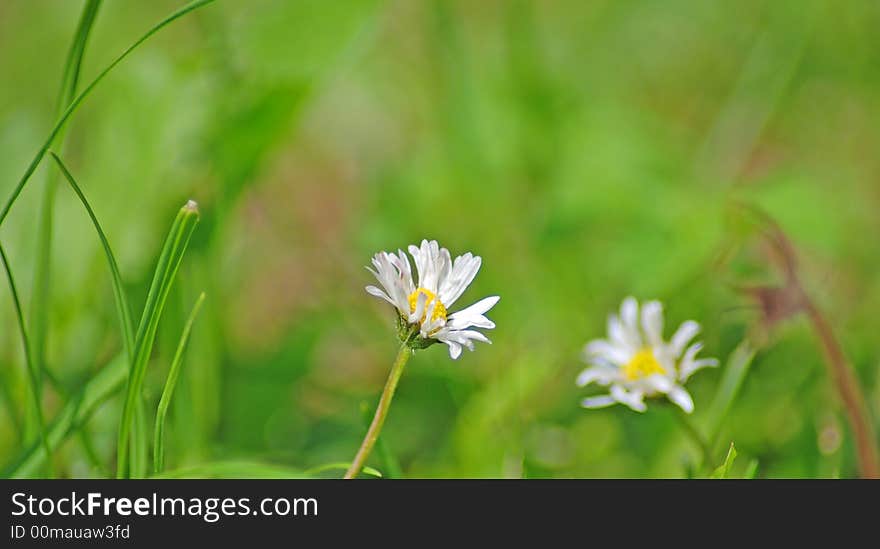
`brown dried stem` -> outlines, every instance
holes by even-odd
[[[748,213],[756,216],[766,241],[772,246],[773,258],[785,277],[784,286],[750,288],[745,291],[758,302],[764,314],[765,322],[771,325],[798,312],[806,314],[822,348],[826,366],[834,387],[843,405],[854,438],[860,476],[864,478],[880,478],[880,457],[875,434],[868,409],[857,378],[840,345],[829,322],[810,297],[799,278],[794,248],[778,224],[764,212],[753,207],[744,206]]]

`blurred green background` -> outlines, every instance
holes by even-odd
[[[680,477],[697,452],[663,406],[639,415],[621,406],[588,412],[578,402],[592,390],[575,387],[584,342],[604,335],[606,317],[626,295],[666,302],[667,334],[688,317],[701,321],[707,355],[725,359],[758,317],[733,287],[766,275],[760,253],[738,253],[730,263],[716,261],[731,239],[730,203],[758,203],[779,221],[800,252],[805,282],[829,317],[858,374],[875,418],[880,414],[877,312],[880,308],[880,154],[880,5],[873,1],[490,1],[265,0],[238,2],[220,0],[169,25],[112,72],[72,119],[64,157],[108,233],[136,312],[141,308],[164,236],[178,208],[190,197],[199,202],[202,216],[164,316],[145,388],[154,408],[187,313],[201,289],[207,292],[168,421],[167,464],[173,469],[220,459],[258,460],[303,468],[351,459],[365,431],[361,403],[375,404],[397,346],[391,309],[365,293],[370,255],[434,237],[455,255],[470,251],[483,257],[483,267],[461,304],[498,293],[492,343],[451,362],[443,345],[420,351],[408,365],[382,437],[410,477]],[[735,441],[740,455],[758,459],[764,477],[848,477],[856,474],[852,444],[811,332],[803,319],[794,319],[770,334],[725,425],[724,439]],[[6,198],[50,128],[62,65],[82,7],[80,1],[0,1],[0,196]],[[106,261],[88,218],[69,188],[60,186],[57,195],[46,366],[64,387],[76,387],[119,352],[121,344]],[[105,1],[85,53],[83,83],[181,2]],[[9,291],[0,290],[0,463],[17,456],[26,377]],[[121,400],[117,396],[55,454],[56,474],[81,477],[111,475]],[[0,231],[28,313],[30,309],[40,196],[52,163],[45,160]],[[706,369],[691,380],[698,425],[704,419],[722,371]],[[43,409],[52,418],[65,399],[48,385]]]

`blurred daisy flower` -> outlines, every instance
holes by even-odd
[[[692,413],[694,406],[693,400],[683,385],[693,373],[702,368],[719,365],[716,359],[695,357],[703,347],[701,342],[690,343],[700,330],[699,324],[691,320],[684,322],[667,343],[663,338],[663,310],[660,301],[645,302],[640,311],[636,298],[628,297],[622,303],[619,316],[612,313],[608,319],[607,338],[590,341],[584,348],[585,360],[592,365],[578,376],[577,383],[581,387],[593,383],[610,387],[610,394],[583,399],[582,406],[589,408],[598,408],[620,403],[640,412],[646,411],[645,397],[664,395],[687,413]]]
[[[410,244],[408,250],[415,263],[418,276],[418,285],[414,283],[411,266],[408,257],[401,249],[395,254],[381,251],[372,258],[373,269],[368,268],[383,287],[367,286],[366,291],[370,294],[385,300],[397,309],[399,333],[402,341],[407,342],[414,348],[424,348],[438,341],[448,345],[451,358],[458,359],[464,346],[473,352],[475,341],[491,343],[486,336],[472,328],[492,329],[496,325],[484,315],[498,302],[499,296],[487,297],[462,310],[449,314],[449,309],[458,299],[473,280],[481,265],[481,258],[469,252],[452,260],[448,249],[439,247],[437,241],[422,240],[420,248]]]

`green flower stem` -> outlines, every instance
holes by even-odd
[[[404,341],[401,345],[385,386],[371,424],[361,445],[351,465],[343,477],[346,479],[354,479],[362,469],[378,438],[389,410],[392,399],[405,365],[414,352],[409,345],[408,341]]]

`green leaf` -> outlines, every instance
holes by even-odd
[[[119,429],[119,436],[117,442],[117,477],[124,478],[131,476],[129,458],[131,433],[134,426],[135,407],[142,396],[141,391],[148,361],[152,351],[160,318],[164,309],[171,287],[191,237],[199,218],[197,203],[190,201],[180,209],[170,230],[158,262],[144,308],[135,341],[134,358],[130,371],[125,402]],[[146,432],[137,432],[136,436],[146,436]]]
[[[731,442],[727,455],[723,464],[716,468],[710,476],[713,479],[728,479],[730,472],[737,455],[733,442]]]
[[[164,425],[167,412],[179,375],[185,349],[187,345],[195,319],[200,310],[205,298],[206,293],[202,292],[192,309],[185,325],[172,361],[156,414],[154,441],[154,458],[153,462],[155,474],[160,474],[164,467]]]

